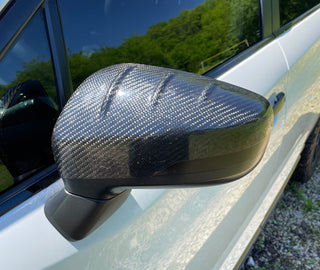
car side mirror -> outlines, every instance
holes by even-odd
[[[81,240],[117,209],[129,194],[131,188],[146,187],[182,187],[220,184],[238,179],[252,170],[258,163],[262,157],[270,136],[273,120],[273,110],[269,102],[263,97],[257,94],[230,84],[195,74],[164,68],[134,64],[120,64],[103,69],[93,74],[82,83],[66,105],[56,124],[52,139],[53,153],[66,188],[48,201],[45,208],[46,215],[55,227],[69,240]]]

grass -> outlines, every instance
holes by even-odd
[[[255,243],[257,249],[259,250],[263,250],[264,244],[264,238],[260,236]]]
[[[309,212],[316,209],[317,208],[315,204],[313,202],[312,198],[309,198],[305,200],[303,204],[303,209],[307,212]]]
[[[297,183],[293,182],[290,182],[288,186],[288,190],[299,200],[300,200],[304,201],[305,199],[305,193],[303,188],[298,188]]]
[[[278,208],[282,210],[287,210],[288,208],[287,204],[282,200],[280,200],[277,205]]]

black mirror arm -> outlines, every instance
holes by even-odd
[[[109,199],[103,200],[98,200],[76,195],[68,192],[64,188],[47,201],[45,208],[45,213],[48,219],[63,236],[70,241],[74,241],[81,240],[93,231],[117,210],[127,198],[129,195],[131,190],[126,190],[119,194],[115,195]]]
[[[134,64],[121,64],[98,71],[87,79],[76,91],[65,106],[56,123],[52,138],[52,149],[65,187],[46,203],[45,210],[46,216],[62,235],[73,241],[82,239],[96,228],[118,208],[128,196],[131,188],[147,187],[158,188],[216,185],[236,180],[253,170],[262,158],[268,142],[272,128],[274,112],[280,109],[283,98],[279,95],[273,97],[273,110],[269,101],[255,93],[231,84],[195,74],[157,67]]]

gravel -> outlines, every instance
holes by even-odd
[[[257,269],[261,270],[266,269],[320,269],[320,165],[318,165],[314,174],[308,182],[302,183],[290,181],[285,190],[282,197],[277,204],[267,221],[263,229],[255,243],[244,265],[241,270],[250,270]]]

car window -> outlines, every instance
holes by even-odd
[[[0,0],[0,14],[1,12],[0,18],[1,22],[0,27],[1,38],[0,39],[0,50],[5,46],[7,41],[16,33],[26,20],[28,16],[35,10],[40,0],[18,1],[12,1],[8,4],[15,8],[10,8],[5,11],[5,6],[11,1],[7,0]]]
[[[308,1],[302,0],[280,0],[280,22],[281,26],[285,25],[287,23],[296,18],[313,7],[320,3],[320,0],[306,0]]]
[[[253,0],[148,0],[98,0],[93,3],[83,0],[78,1],[60,0],[60,8],[66,43],[69,56],[69,63],[74,87],[78,86],[87,76],[104,67],[119,63],[132,62],[172,68],[202,74],[252,45],[261,39],[259,11],[259,0]]]
[[[3,191],[14,184],[27,178],[38,171],[54,163],[51,151],[51,133],[59,112],[57,104],[57,95],[53,70],[42,10],[40,9],[0,61],[0,191]]]

